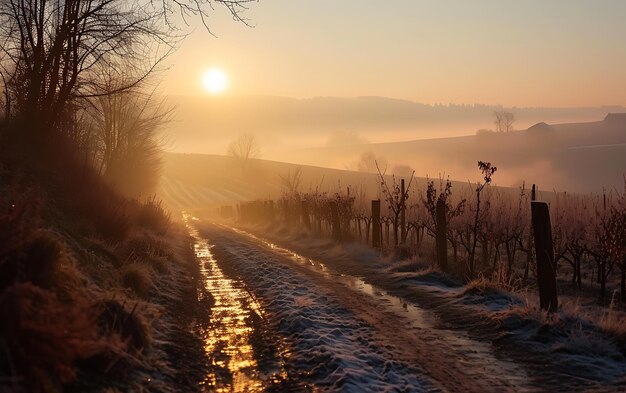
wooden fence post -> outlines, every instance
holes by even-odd
[[[372,200],[371,206],[372,216],[371,224],[372,228],[372,244],[374,248],[379,249],[381,248],[381,224],[380,220],[381,202],[380,200]]]
[[[401,179],[401,195],[402,201],[400,219],[400,244],[405,244],[406,240],[406,201],[404,197],[406,192],[405,185],[405,179]]]
[[[442,271],[447,272],[447,239],[446,234],[447,234],[446,211],[446,205],[444,200],[438,199],[436,206],[436,242],[437,260],[438,264]]]
[[[308,202],[304,199],[301,203],[301,209],[302,219],[306,228],[309,230],[311,229],[311,223],[309,213]]]
[[[335,241],[340,242],[341,240],[341,232],[339,215],[337,202],[331,200],[330,204],[331,214],[332,236]]]
[[[553,247],[551,226],[548,203],[543,202],[531,201],[532,223],[535,243],[535,247],[537,266],[537,275],[541,309],[551,312],[557,311],[558,305],[554,251]]]

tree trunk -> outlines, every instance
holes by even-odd
[[[604,303],[606,295],[606,286],[605,263],[602,263],[599,267],[598,271],[599,273],[598,277],[600,278],[600,300]]]
[[[372,219],[371,223],[372,227],[372,243],[374,248],[378,249],[382,249],[381,238],[381,226],[380,220],[381,200],[372,200],[372,208],[371,206],[372,214]],[[368,232],[369,235],[369,229]]]
[[[474,277],[474,270],[475,254],[478,237],[479,212],[480,210],[480,191],[477,189],[476,193],[477,197],[477,203],[473,233],[473,237],[474,235],[471,251],[469,257],[469,273],[470,277]]]
[[[342,238],[341,230],[340,225],[340,220],[337,203],[333,201],[330,204],[332,224],[332,235],[333,239],[337,242],[341,242]]]
[[[406,229],[406,203],[405,196],[406,192],[405,187],[405,180],[401,178],[401,183],[402,203],[400,213],[400,243],[404,244],[406,241],[407,232]]]
[[[447,245],[446,206],[444,201],[440,199],[437,201],[436,210],[436,218],[437,222],[436,233],[436,242],[437,258],[438,264],[441,270],[445,272],[447,271]]]
[[[620,298],[622,303],[626,303],[626,260],[622,263],[621,273],[620,294]]]

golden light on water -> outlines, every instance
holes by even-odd
[[[188,224],[188,228],[195,242],[194,247],[196,255],[200,262],[200,271],[206,290],[214,297],[214,304],[211,310],[211,321],[209,326],[199,329],[205,343],[205,351],[213,361],[214,370],[223,370],[233,377],[225,377],[218,372],[211,372],[205,379],[204,384],[209,391],[222,392],[256,392],[263,391],[265,383],[259,375],[258,366],[250,340],[254,329],[251,325],[250,318],[250,313],[254,312],[261,316],[261,307],[240,284],[230,279],[223,274],[211,252],[208,242],[200,237],[198,230]]]

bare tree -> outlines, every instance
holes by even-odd
[[[261,156],[261,147],[256,137],[252,134],[242,134],[233,141],[230,144],[228,148],[228,155],[238,160],[244,169],[248,167],[250,160],[258,158]]]
[[[157,69],[161,63],[176,47],[183,35],[172,21],[174,15],[181,15],[184,21],[193,16],[199,16],[203,22],[215,3],[224,6],[233,14],[235,20],[245,21],[240,14],[250,0],[137,0],[133,1],[117,0],[1,0],[0,5],[0,73],[4,86],[4,109],[12,115],[19,115],[36,127],[43,126],[47,130],[60,128],[70,103],[82,98],[109,94],[97,82],[96,74],[102,66],[134,76],[127,79],[128,84],[118,87],[120,91],[134,87]]]
[[[424,227],[428,230],[428,234],[434,238],[437,232],[437,205],[438,201],[442,201],[445,205],[446,219],[446,225],[447,231],[446,236],[453,249],[455,264],[458,260],[458,241],[457,237],[452,229],[450,224],[454,218],[460,216],[464,213],[467,200],[462,198],[455,206],[452,202],[452,182],[447,178],[444,184],[443,178],[439,178],[439,187],[435,187],[435,182],[427,178],[427,184],[426,195],[421,198],[422,204],[426,211],[422,219]]]
[[[406,240],[399,238],[398,230],[400,225],[400,217],[403,211],[406,207],[406,202],[408,199],[410,190],[414,177],[415,171],[412,172],[408,184],[404,190],[401,188],[401,182],[397,181],[395,175],[392,175],[392,183],[390,188],[385,176],[385,172],[380,169],[377,162],[375,162],[382,191],[386,201],[393,215],[392,219],[394,234],[394,242],[395,246],[399,246],[399,242],[403,242]]]
[[[154,92],[146,93],[139,89],[121,91],[117,88],[124,81],[109,81],[108,89],[115,92],[92,99],[92,107],[89,113],[92,120],[91,124],[96,141],[95,162],[98,170],[107,181],[127,196],[138,197],[142,194],[146,195],[155,189],[161,168],[162,141],[157,132],[171,119],[172,108],[167,106],[163,99],[155,99]]]
[[[494,166],[489,162],[478,161],[478,168],[484,176],[483,181],[478,183],[475,191],[476,193],[476,204],[473,229],[473,238],[469,258],[469,271],[470,277],[473,277],[475,272],[474,266],[476,249],[479,235],[479,227],[482,223],[480,214],[481,208],[481,194],[485,187],[491,183],[493,174],[497,171],[497,167]]]
[[[376,156],[373,152],[369,151],[361,154],[361,155],[356,163],[356,170],[360,172],[372,173],[376,173],[380,166],[384,172],[386,172],[388,165],[388,160],[384,157]]]
[[[286,195],[292,198],[299,199],[299,191],[301,183],[302,173],[302,167],[298,167],[292,172],[290,169],[287,174],[283,176],[279,174],[281,185],[283,187],[285,195]]]
[[[501,110],[502,111],[494,111],[494,122],[497,132],[509,132],[513,130],[513,126],[515,119],[514,113]]]

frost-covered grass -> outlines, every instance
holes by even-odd
[[[195,300],[195,290],[189,295],[190,281],[186,263],[194,264],[195,260],[185,230],[172,222],[154,199],[143,202],[126,200],[88,174],[70,173],[74,180],[61,175],[54,182],[38,171],[9,171],[0,162],[0,321],[0,390],[21,391],[103,390],[108,388],[126,391],[156,390],[175,391],[171,384],[177,372],[170,362],[168,351],[182,335],[180,313],[184,308],[181,300]],[[83,174],[89,180],[84,184],[78,181]]]
[[[428,378],[420,374],[414,366],[395,359],[389,349],[379,345],[371,337],[376,334],[373,328],[354,315],[352,310],[343,306],[320,283],[280,262],[272,251],[250,242],[235,240],[236,237],[218,236],[212,249],[216,258],[222,265],[234,270],[236,276],[243,279],[277,324],[276,328],[287,341],[289,349],[287,356],[288,364],[305,383],[310,383],[318,391],[426,391],[430,386]]]
[[[458,329],[468,329],[485,324],[496,327],[498,332],[498,342],[547,357],[557,364],[564,364],[582,378],[613,383],[622,383],[626,370],[626,314],[615,307],[606,308],[588,298],[581,299],[573,296],[561,296],[559,312],[551,314],[539,309],[538,295],[512,280],[504,282],[490,277],[483,277],[467,282],[443,274],[426,259],[419,257],[399,261],[360,244],[350,244],[338,245],[327,239],[321,239],[312,234],[283,227],[250,228],[286,247],[290,247],[307,256],[323,261],[336,270],[360,276],[408,299],[418,292],[421,305],[428,307],[430,303],[446,319],[446,313],[466,315],[452,320],[463,320],[468,326],[457,326]]]

